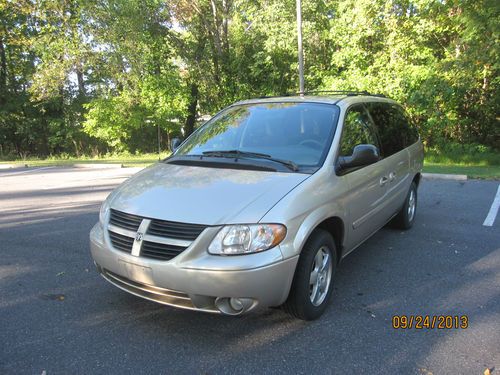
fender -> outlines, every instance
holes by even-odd
[[[296,234],[293,245],[299,255],[305,243],[313,231],[315,229],[324,221],[330,218],[335,217],[339,217],[345,224],[345,219],[347,216],[346,210],[337,203],[332,202],[328,204],[320,207],[312,212],[305,218]],[[347,228],[343,229],[347,231]]]

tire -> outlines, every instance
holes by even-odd
[[[413,181],[408,192],[405,202],[402,208],[398,214],[394,218],[391,223],[393,227],[404,230],[410,229],[413,225],[415,219],[417,208],[417,184]]]
[[[283,306],[284,310],[291,315],[296,318],[307,321],[316,319],[320,317],[326,309],[332,293],[333,287],[333,278],[337,264],[337,255],[335,243],[333,238],[327,231],[320,229],[315,229],[303,247],[297,266],[289,295],[287,300]],[[316,271],[316,277],[312,274]]]

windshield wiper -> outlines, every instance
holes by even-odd
[[[261,153],[249,152],[238,150],[234,149],[236,150],[223,150],[205,151],[204,150],[203,155],[208,156],[234,157],[234,155],[243,156],[248,156],[263,157],[267,158],[271,157],[270,155]]]
[[[299,167],[293,161],[285,160],[278,159],[274,158],[267,154],[237,150],[217,150],[213,151],[207,151],[203,152],[203,156],[224,157],[236,157],[234,158],[243,157],[247,157],[252,158],[263,159],[279,163],[285,166],[293,171],[298,171]]]

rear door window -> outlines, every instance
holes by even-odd
[[[412,126],[403,108],[398,105],[390,104],[390,111],[392,114],[394,121],[398,124],[399,128],[400,135],[403,148],[405,148],[416,142],[418,139],[418,135],[416,131]]]
[[[404,149],[418,140],[418,135],[414,128],[412,128],[406,115],[401,107],[397,105],[389,103],[369,103],[366,105],[378,131],[382,146],[382,153],[384,157],[390,156]]]
[[[418,134],[415,129],[411,126],[409,121],[403,109],[397,105],[389,103],[367,103],[367,107],[378,131],[382,145],[382,153],[384,157],[390,156],[415,143],[418,139]]]
[[[418,141],[419,137],[418,133],[416,129],[412,124],[403,108],[399,106],[394,106],[397,113],[398,113],[401,123],[402,127],[401,131],[403,139],[404,146],[407,147],[413,144]]]

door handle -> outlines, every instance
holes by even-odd
[[[384,177],[380,178],[379,184],[381,185],[379,186],[384,186],[388,181],[388,179],[385,175]]]
[[[396,177],[396,172],[391,172],[389,175],[389,180],[392,182]]]

